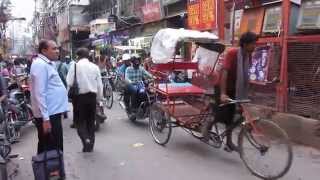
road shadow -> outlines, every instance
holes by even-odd
[[[130,121],[129,119],[125,119],[125,122],[130,125],[134,127],[134,128],[141,129],[147,129],[149,124],[147,123],[149,123],[148,120],[144,119],[146,120],[142,120]]]
[[[170,148],[174,148],[174,152],[175,151],[179,152],[182,151],[188,155],[186,156],[197,156],[203,159],[209,159],[215,161],[220,161],[224,163],[229,165],[236,166],[242,165],[242,163],[237,152],[234,152],[230,153],[223,150],[224,146],[223,146],[219,149],[220,148],[217,149],[195,139],[193,141],[193,137],[190,136],[189,139],[191,140],[187,140],[185,136],[185,138],[177,138],[178,140],[171,143],[173,144],[174,142],[174,146]]]

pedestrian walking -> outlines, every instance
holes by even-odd
[[[60,77],[62,81],[66,88],[67,86],[66,79],[68,71],[68,67],[67,64],[60,59],[61,60],[59,60],[55,62],[56,68]]]
[[[63,131],[61,122],[62,118],[62,114],[68,110],[68,103],[67,92],[65,86],[60,78],[55,66],[54,62],[58,59],[59,55],[59,51],[57,46],[55,42],[50,40],[41,40],[38,49],[39,53],[32,63],[30,72],[31,76],[31,98],[32,108],[34,115],[36,119],[35,122],[38,132],[38,155],[42,152],[54,149],[59,149],[63,152]]]
[[[68,71],[68,67],[66,63],[59,58],[59,60],[55,62],[56,68],[61,79],[65,87],[67,88],[66,76],[67,76]],[[64,119],[67,119],[68,117],[68,112],[65,112],[63,115]]]
[[[75,62],[71,57],[72,56],[67,55],[66,57],[65,55],[65,62],[69,71],[71,65],[72,66],[73,66]]]
[[[77,63],[73,66],[71,66],[69,72],[67,76],[67,83],[70,88],[74,84],[74,80],[76,80],[79,88],[79,95],[78,93],[76,103],[74,108],[76,111],[76,117],[75,121],[78,134],[82,142],[83,146],[82,152],[92,152],[93,150],[95,139],[95,127],[94,125],[96,109],[97,100],[101,100],[103,97],[103,88],[100,71],[98,66],[93,63],[89,61],[89,50],[86,48],[79,48],[76,53],[79,59]]]
[[[66,78],[69,70],[71,66],[74,66],[75,61],[68,55],[66,56],[65,56],[64,60],[59,62],[62,62],[62,65],[58,63],[57,65],[57,69],[61,78],[66,86],[67,88],[67,85]],[[75,128],[75,124],[74,120],[76,116],[74,112],[76,111],[74,109],[73,111],[73,120],[71,126],[70,124],[70,128]],[[72,98],[74,99],[69,99],[69,103],[70,101],[75,108],[76,98]],[[66,118],[68,117],[66,113],[64,116]]]

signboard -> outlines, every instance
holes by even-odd
[[[268,47],[260,47],[255,50],[252,56],[252,59],[249,71],[249,77],[251,82],[254,83],[262,84],[268,81],[268,69],[270,60],[269,56],[270,52]]]
[[[69,25],[72,26],[79,26],[88,25],[90,20],[90,15],[87,13],[82,13],[85,7],[86,6],[76,5],[71,5],[70,8],[70,20]]]
[[[69,37],[68,20],[69,16],[68,15],[68,11],[66,11],[59,13],[57,17],[58,33],[58,41],[59,43],[63,42],[68,41],[70,37]]]
[[[160,2],[151,2],[153,3],[148,3],[144,6],[142,8],[143,17],[144,23],[146,23],[156,21],[161,19],[161,9]]]
[[[216,17],[217,13],[216,8],[216,0],[189,0],[188,3],[188,9],[187,7],[188,13],[188,24],[189,28],[199,30],[209,30],[214,29],[217,27],[216,22]]]
[[[241,35],[241,22],[244,10],[243,12],[242,8],[241,10],[236,10],[235,12],[234,19],[235,17],[234,24],[234,34],[235,40],[239,40],[239,38]]]
[[[245,10],[241,19],[241,25],[240,30],[241,34],[242,34],[248,31],[251,31],[257,34],[260,34],[262,29],[264,15],[265,9],[262,7],[258,8],[252,9],[247,9]]]
[[[237,10],[245,8],[247,5],[248,7],[257,6],[271,4],[282,2],[284,0],[234,0],[235,5],[235,9]],[[301,0],[290,0],[291,2],[296,4],[299,5],[301,4]]]
[[[284,1],[282,0],[260,0],[260,3],[264,5],[267,4],[275,3]],[[301,4],[301,0],[289,0],[292,2],[299,5]]]
[[[110,33],[112,31],[116,30],[116,26],[114,22],[109,22],[108,19],[96,19],[90,22],[90,30],[91,34],[98,35],[102,35],[106,33]]]

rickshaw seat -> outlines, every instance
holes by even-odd
[[[214,89],[206,89],[204,93],[204,95],[211,96],[215,95],[215,93]]]

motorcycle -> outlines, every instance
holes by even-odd
[[[16,82],[12,82],[8,87],[9,95],[8,94],[7,107],[8,130],[9,129],[8,137],[9,142],[13,142],[19,139],[20,137],[20,129],[24,126],[30,122],[31,122],[35,119],[34,118],[32,110],[30,103],[30,93],[29,88],[26,84],[23,87]]]
[[[151,84],[147,81],[142,81],[135,84],[136,87],[137,85],[137,99],[136,97],[137,103],[137,108],[133,108],[132,105],[131,98],[128,107],[126,107],[124,100],[121,100],[120,102],[120,106],[124,109],[125,109],[129,119],[130,120],[133,122],[134,122],[137,120],[142,120],[148,117],[149,116],[150,108],[152,104],[155,100],[155,96],[154,95],[149,87],[149,84]]]

